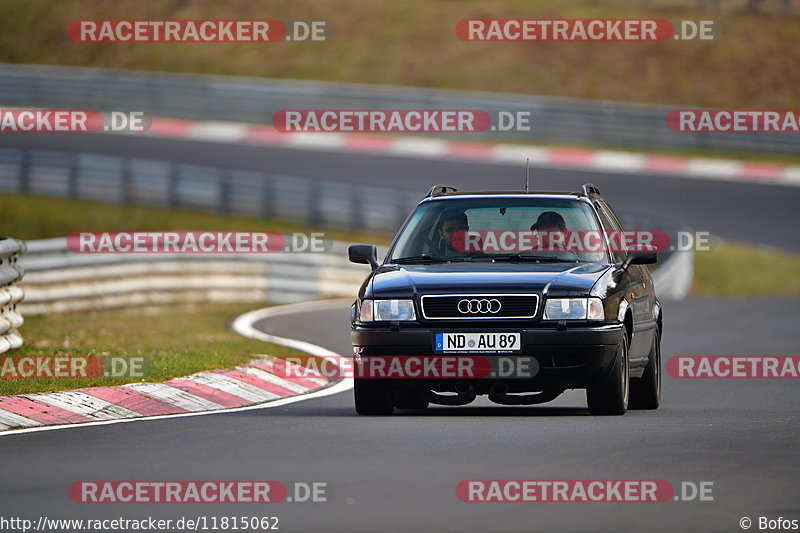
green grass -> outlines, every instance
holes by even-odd
[[[758,16],[745,12],[745,0],[721,2],[721,10],[699,11],[697,0],[492,0],[406,0],[402,2],[380,2],[372,0],[230,0],[223,3],[188,0],[94,2],[87,0],[0,2],[0,61],[196,73],[338,81],[511,92],[557,96],[727,108],[791,109],[799,106],[800,48],[794,44],[800,32],[800,15],[781,15],[777,2],[765,2]],[[710,42],[569,42],[485,43],[461,41],[455,34],[456,23],[463,18],[713,18],[722,26],[721,38]],[[80,19],[223,19],[326,20],[333,31],[328,42],[230,43],[73,43],[65,33],[69,21]]]
[[[71,389],[95,386],[119,385],[141,380],[158,382],[200,371],[232,367],[246,362],[253,358],[253,354],[267,354],[277,356],[298,356],[302,353],[281,346],[243,337],[227,328],[227,323],[238,315],[252,309],[253,305],[225,304],[155,310],[149,313],[137,309],[27,317],[21,332],[26,343],[23,347],[3,356],[117,356],[146,358],[150,372],[144,379],[102,377],[86,378],[0,379],[0,396]]]
[[[698,252],[694,254],[694,278],[690,296],[800,296],[800,255],[786,253],[767,248],[760,248],[748,245],[731,243],[722,243],[718,248],[708,252]]]

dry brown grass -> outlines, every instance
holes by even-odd
[[[0,57],[2,61],[358,82],[514,92],[573,97],[721,107],[792,108],[799,106],[797,86],[800,81],[800,48],[795,41],[800,32],[800,16],[780,15],[777,0],[766,0],[759,16],[744,12],[745,0],[725,0],[720,11],[698,12],[694,0],[561,0],[406,0],[399,2],[364,0],[303,0],[202,2],[190,0],[143,2],[138,0],[96,1],[81,0],[1,2],[0,7]],[[467,43],[455,37],[455,22],[468,17],[593,18],[717,18],[722,27],[722,39],[712,42],[617,43]],[[334,32],[327,43],[217,44],[81,44],[68,41],[65,28],[70,20],[87,18],[98,19],[225,18],[265,18],[285,20],[328,20]]]

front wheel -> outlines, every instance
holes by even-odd
[[[650,410],[658,408],[660,404],[661,386],[661,364],[660,341],[660,331],[656,330],[652,346],[648,358],[649,360],[641,378],[632,380],[630,387],[630,409],[646,409]]]
[[[609,376],[603,381],[595,385],[588,387],[586,392],[588,407],[591,414],[596,415],[621,415],[626,412],[629,398],[630,386],[628,359],[628,345],[627,336],[624,332],[618,346],[613,367]]]
[[[378,379],[354,378],[354,396],[356,412],[360,415],[391,415],[394,410],[394,405],[393,388],[381,380]]]

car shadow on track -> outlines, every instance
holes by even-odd
[[[494,407],[490,406],[478,406],[444,407],[435,406],[422,410],[400,410],[395,412],[394,416],[489,416],[493,417],[510,416],[590,416],[586,408],[574,407],[563,407],[501,406]]]
[[[519,406],[462,406],[458,407],[438,406],[432,406],[427,409],[413,410],[396,410],[392,417],[476,417],[505,417],[509,416],[538,417],[591,416],[586,408],[574,407],[559,407],[555,406],[547,407]],[[286,406],[279,409],[272,409],[261,411],[252,411],[248,413],[257,416],[321,417],[354,417],[358,416],[352,406],[311,406],[299,404],[295,406]],[[362,418],[382,418],[380,417],[362,416]],[[247,411],[239,415],[247,415]]]

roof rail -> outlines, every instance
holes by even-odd
[[[589,183],[582,185],[581,191],[581,195],[589,197],[588,196],[592,194],[601,195],[599,189],[596,185]]]
[[[430,198],[446,194],[448,190],[455,192],[459,191],[455,186],[444,184],[436,184],[429,190],[425,198]]]

